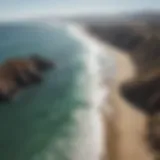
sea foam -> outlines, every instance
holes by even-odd
[[[105,62],[106,57],[105,53],[106,51],[99,41],[94,38],[88,34],[86,30],[81,26],[77,25],[73,24],[75,25],[69,25],[68,28],[69,32],[78,40],[79,40],[86,49],[85,52],[87,52],[84,56],[84,60],[87,74],[88,74],[86,82],[85,89],[87,93],[88,103],[90,107],[90,110],[86,110],[88,111],[82,109],[76,112],[75,115],[76,118],[79,126],[80,134],[80,144],[75,145],[75,150],[73,151],[73,155],[72,159],[75,160],[99,160],[101,156],[103,148],[103,139],[102,126],[100,112],[100,107],[103,105],[106,95],[107,97],[108,91],[107,87],[102,86],[103,78],[102,74],[106,68],[102,65],[106,63]],[[81,145],[82,146],[77,146],[77,145]]]

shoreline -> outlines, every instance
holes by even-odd
[[[108,90],[109,96],[110,97],[106,96],[104,101],[101,104],[100,111],[100,120],[102,127],[101,126],[102,136],[103,141],[101,142],[102,148],[100,160],[143,160],[153,160],[154,156],[152,152],[149,147],[145,138],[147,133],[146,128],[147,122],[148,120],[146,115],[138,110],[132,105],[122,98],[119,92],[119,86],[123,83],[131,79],[137,74],[136,67],[131,58],[128,52],[122,50],[115,46],[109,44],[98,37],[93,35],[88,31],[84,28],[85,32],[90,38],[92,40],[103,50],[102,54],[106,53],[114,57],[116,70],[116,74],[114,79],[110,83],[105,80],[103,83],[105,89]]]
[[[104,130],[105,138],[104,155],[103,160],[141,160],[153,160],[154,156],[147,143],[146,137],[147,135],[146,127],[148,120],[147,115],[140,111],[136,109],[136,107],[128,102],[120,95],[119,91],[119,87],[122,83],[126,82],[134,77],[137,73],[136,66],[128,53],[124,51],[119,49],[115,46],[107,44],[108,43],[102,40],[99,40],[109,53],[115,58],[116,66],[116,75],[114,80],[111,84],[110,94],[107,102],[111,109],[111,112],[106,111],[102,112],[102,119]],[[94,36],[98,39],[101,37]],[[105,108],[107,106],[104,106],[104,110]],[[107,153],[108,150],[108,155]]]
[[[105,56],[102,51],[100,42],[96,39],[87,33],[84,26],[76,25],[71,25],[69,29],[72,35],[81,42],[84,47],[87,48],[87,53],[84,58],[85,63],[89,74],[90,79],[89,80],[90,82],[88,88],[88,94],[89,104],[92,108],[90,112],[92,112],[94,115],[91,120],[94,121],[93,127],[92,130],[94,133],[89,133],[94,135],[93,144],[90,145],[96,145],[97,158],[94,159],[97,160],[101,160],[104,150],[104,137],[106,137],[104,134],[103,122],[102,121],[101,109],[104,102],[104,100],[108,94],[108,90],[106,85],[105,88],[100,85],[102,85],[102,83],[104,87],[103,80],[104,81],[102,76],[103,76],[101,72],[102,67],[98,62],[99,58],[101,58],[101,56]],[[95,141],[98,144],[94,144]],[[94,152],[94,151],[95,150],[91,151]]]
[[[99,75],[100,81],[98,82],[99,87],[103,88],[104,92],[101,96],[101,101],[100,99],[98,104],[97,102],[97,115],[99,116],[99,120],[101,127],[100,126],[101,130],[101,148],[100,155],[98,159],[99,160],[108,160],[107,155],[107,149],[106,142],[108,141],[107,138],[106,125],[105,118],[106,120],[106,115],[110,114],[111,110],[108,103],[108,95],[110,91],[109,90],[111,84],[114,76],[115,75],[114,64],[111,63],[110,66],[102,66],[102,64],[101,63],[99,67],[102,72]],[[99,55],[104,56],[104,58],[103,60],[108,57],[108,62],[104,62],[106,63],[110,63],[110,55],[112,55],[108,52],[114,52],[114,48],[108,44],[109,45],[107,45],[99,39],[93,35],[88,32],[86,27],[82,26],[74,26],[76,29],[80,31],[79,34],[81,34],[83,33],[82,37],[84,36],[88,38],[90,42],[90,46],[86,46],[90,48],[91,46],[91,54],[94,54],[94,52],[98,52]],[[82,39],[79,37],[75,37],[80,39],[83,43],[87,42],[82,38]],[[112,72],[112,74],[108,73],[107,75],[107,69],[109,72],[110,69],[114,69],[110,72]],[[97,96],[100,93],[95,93],[97,94],[93,95],[93,98]],[[93,89],[97,89],[92,86],[93,87],[92,91],[92,92],[96,92]],[[93,74],[95,73],[91,73],[94,75],[92,76],[97,76]],[[94,105],[94,104],[95,103],[91,104]],[[87,45],[89,44],[84,44]],[[104,74],[105,72],[106,74]],[[113,68],[110,68],[111,67]]]
[[[124,82],[128,80],[133,78],[136,74],[136,68],[131,59],[127,52],[121,50],[111,45],[97,37],[93,35],[84,27],[84,34],[86,34],[93,43],[90,47],[94,47],[91,49],[95,52],[96,46],[101,49],[99,54],[109,56],[111,55],[114,59],[116,70],[114,76],[109,80],[103,78],[104,74],[100,74],[101,79],[103,79],[102,83],[104,87],[103,87],[107,92],[107,93],[101,102],[101,105],[99,102],[98,108],[99,120],[101,124],[101,150],[99,160],[143,160],[153,160],[153,156],[147,146],[145,138],[146,134],[146,128],[145,128],[147,121],[147,116],[138,110],[133,106],[124,100],[119,93],[119,85]],[[108,72],[105,72],[105,77]],[[91,91],[95,92],[94,90]],[[103,66],[100,67],[103,68]]]

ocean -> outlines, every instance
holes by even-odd
[[[100,114],[100,108],[108,92],[107,88],[103,84],[104,76],[102,79],[102,73],[106,75],[111,76],[113,72],[113,63],[112,57],[104,53],[105,51],[87,36],[84,31],[72,24],[55,25],[54,23],[26,23],[13,23],[0,25],[0,62],[3,63],[6,59],[17,58],[24,58],[35,53],[39,54],[54,61],[57,69],[49,71],[44,74],[44,81],[40,84],[28,88],[23,91],[11,102],[3,104],[0,104],[0,160],[84,160],[98,160],[101,154],[103,138]]]

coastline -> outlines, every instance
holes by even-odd
[[[101,143],[102,147],[101,155],[100,159],[105,160],[146,160],[153,160],[154,158],[153,154],[150,150],[147,144],[146,135],[147,132],[146,129],[147,122],[148,120],[146,115],[138,110],[133,106],[121,97],[119,93],[119,88],[120,84],[128,80],[133,78],[136,74],[136,68],[130,57],[128,53],[117,48],[111,45],[104,41],[100,40],[100,38],[95,36],[91,34],[84,27],[84,33],[89,36],[92,42],[94,41],[96,45],[100,47],[103,54],[108,53],[114,57],[116,65],[116,75],[113,81],[113,76],[110,82],[105,79],[103,83],[105,90],[108,90],[109,96],[105,95],[105,101],[100,105],[101,107],[99,108],[101,128],[102,134],[101,132],[102,139]]]
[[[106,88],[110,87],[110,94],[107,98],[105,102],[104,101],[103,106],[101,109],[101,117],[103,128],[103,140],[104,138],[103,149],[102,160],[118,160],[117,153],[117,143],[119,134],[117,131],[117,125],[116,127],[118,121],[113,121],[116,116],[117,118],[119,113],[123,112],[124,116],[126,115],[124,114],[128,114],[132,115],[131,111],[125,108],[122,108],[122,110],[117,110],[117,108],[115,108],[114,104],[121,102],[120,101],[114,97],[114,99],[112,99],[112,93],[114,96],[115,88],[117,87],[123,82],[127,79],[129,79],[133,77],[135,73],[135,68],[131,64],[130,57],[126,56],[125,52],[122,51],[112,45],[107,43],[104,41],[100,40],[100,38],[95,36],[92,37],[96,39],[96,40],[99,45],[107,52],[114,57],[115,63],[116,61],[115,67],[119,70],[116,70],[115,74],[117,74],[113,77],[112,77],[111,81],[106,82],[105,86]],[[130,160],[128,159],[123,159],[126,160]],[[134,113],[133,116],[135,116]]]
[[[99,156],[98,160],[104,159],[104,157],[106,150],[105,144],[107,136],[106,135],[106,129],[104,123],[103,115],[104,111],[109,112],[105,110],[109,110],[109,109],[106,104],[106,100],[108,96],[109,92],[109,83],[111,83],[114,73],[114,69],[110,75],[108,72],[108,76],[104,73],[108,71],[113,64],[108,64],[108,66],[104,66],[101,62],[101,59],[104,63],[106,57],[109,56],[108,51],[108,50],[104,44],[96,38],[94,37],[90,34],[89,33],[84,26],[76,25],[72,25],[70,29],[72,33],[76,38],[82,42],[82,44],[89,48],[89,57],[86,58],[86,63],[89,70],[91,76],[90,93],[89,100],[90,98],[90,105],[93,109],[97,117],[97,121],[99,121],[97,125],[98,125],[94,130],[98,129],[101,131],[95,131],[100,133],[94,138],[98,139],[99,147]],[[98,60],[100,57],[100,65],[98,61]],[[105,159],[107,159],[106,155]],[[110,60],[109,58],[108,61]]]
[[[106,104],[108,103],[107,108],[110,106],[111,112],[106,111],[102,112],[102,120],[104,131],[105,138],[104,155],[103,160],[136,160],[153,160],[154,156],[147,143],[147,138],[146,140],[147,132],[146,127],[148,120],[147,115],[140,111],[136,109],[136,107],[127,102],[119,93],[119,86],[123,83],[133,78],[137,73],[136,66],[127,52],[121,50],[116,47],[109,45],[105,41],[99,40],[106,50],[115,58],[116,66],[116,75],[114,81],[110,84],[111,88],[110,90],[111,92],[109,96]],[[102,108],[105,109],[106,105]],[[101,39],[98,36],[97,39]]]

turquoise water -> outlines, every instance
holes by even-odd
[[[85,99],[85,93],[81,94],[84,86],[77,84],[77,78],[85,69],[83,59],[83,51],[84,49],[81,44],[72,37],[67,31],[65,27],[60,27],[58,28],[53,26],[36,24],[28,25],[30,24],[15,24],[13,25],[6,25],[0,26],[0,61],[2,62],[9,58],[16,57],[27,57],[33,53],[38,53],[54,61],[57,66],[56,70],[48,71],[44,76],[44,81],[42,84],[31,87],[22,92],[14,101],[7,104],[0,104],[0,160],[70,160],[70,155],[72,151],[72,144],[71,139],[74,139],[76,128],[76,123],[74,119],[73,113],[79,108],[87,107],[87,102]]]

